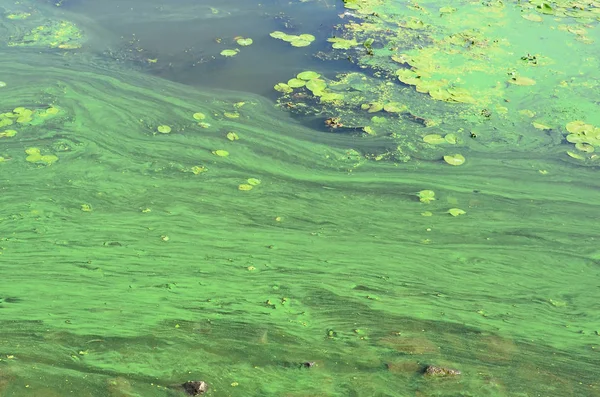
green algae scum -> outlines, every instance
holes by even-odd
[[[600,242],[597,216],[600,212],[600,141],[599,2],[556,1],[419,3],[387,0],[340,0],[241,2],[106,0],[101,6],[85,0],[0,2],[0,396],[87,397],[174,396],[315,397],[600,396]],[[178,33],[175,28],[207,31],[191,46],[188,32]],[[169,44],[157,41],[158,34],[173,35]],[[311,15],[328,23],[311,23]]]

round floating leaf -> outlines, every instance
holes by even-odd
[[[373,116],[370,121],[376,124],[382,124],[387,122],[388,120],[389,119],[383,116]],[[324,94],[321,98],[321,101],[323,101],[323,98],[328,94]]]
[[[271,33],[270,32],[270,36],[277,39],[282,39],[288,36],[286,33],[279,31],[275,31]]]
[[[465,157],[460,154],[457,154],[453,155],[447,155],[443,157],[445,162],[451,165],[455,166],[462,165],[465,161]]]
[[[7,85],[4,81],[0,81],[0,88],[5,87]]]
[[[423,141],[429,144],[433,144],[434,145],[438,144],[447,143],[446,142],[445,138],[440,135],[436,134],[430,134],[423,137]]]
[[[225,57],[231,57],[236,55],[239,51],[238,49],[226,49],[222,51],[221,50],[220,55],[221,55]]]
[[[244,191],[248,191],[253,189],[253,186],[250,184],[240,184],[238,187],[238,189]]]
[[[594,126],[592,125],[579,120],[575,121],[574,121],[567,123],[566,127],[567,131],[574,134],[578,134],[591,132],[594,130]]]
[[[198,112],[193,114],[193,118],[196,120],[204,120],[206,117],[206,115],[200,112]]]
[[[172,130],[170,126],[166,125],[160,125],[157,127],[157,131],[161,133],[166,134],[170,133]]]
[[[252,44],[253,42],[254,41],[250,38],[241,38],[236,40],[236,43],[241,46],[248,46]]]
[[[51,164],[57,161],[58,159],[58,157],[54,155],[45,155],[43,156],[39,159],[47,164]]]
[[[585,160],[585,157],[580,154],[572,152],[573,151],[569,151],[565,152],[571,157],[580,160]]]
[[[39,148],[31,147],[32,148],[27,148],[25,151],[25,153],[29,155],[40,154],[40,150]]]
[[[298,37],[299,39],[304,40],[310,42],[314,41],[316,37],[310,34],[300,34]]]
[[[435,192],[431,190],[423,190],[416,193],[419,198],[421,202],[428,203],[434,200],[435,200]]]
[[[291,45],[295,47],[305,47],[310,45],[312,43],[309,41],[298,38],[291,41],[290,42]]]
[[[41,157],[40,153],[35,153],[26,157],[26,161],[29,162],[36,162],[40,161],[42,156]]]
[[[389,102],[391,103],[386,103],[383,108],[383,110],[389,113],[398,113],[407,110],[407,107],[397,102]]]
[[[466,211],[463,210],[458,208],[451,208],[446,212],[453,216],[457,216],[466,214]]]
[[[321,75],[313,71],[303,71],[296,76],[298,79],[306,81],[314,79],[319,78]]]
[[[274,88],[275,90],[283,93],[286,94],[293,92],[293,89],[288,85],[284,83],[279,83],[274,86]]]
[[[16,130],[6,130],[2,132],[0,132],[0,138],[5,137],[12,137],[16,136],[17,132]]]
[[[367,113],[373,113],[381,111],[384,107],[383,103],[377,103],[379,102],[375,103],[370,104],[370,105],[367,111],[369,112]]]
[[[508,82],[515,85],[524,86],[531,86],[536,84],[536,81],[530,78],[521,76],[517,76],[519,77],[514,77],[508,80]]]
[[[541,123],[536,122],[532,122],[533,127],[540,130],[550,130],[551,128],[551,127]]]
[[[314,95],[319,96],[326,87],[327,85],[325,81],[324,80],[316,79],[312,79],[306,83],[306,88],[310,90],[313,94]],[[316,94],[319,93],[319,95]]]
[[[325,92],[327,93],[322,93],[322,95],[320,97],[320,101],[323,102],[328,102],[337,100],[341,100],[344,98],[343,94],[330,92]]]
[[[566,138],[566,139],[568,142],[577,144],[578,143],[582,143],[585,141],[585,137],[583,135],[575,134],[569,134]]]
[[[425,211],[420,214],[423,216],[428,217],[433,216],[433,213],[429,211]]]
[[[298,78],[292,78],[287,82],[288,86],[294,88],[298,88],[304,86],[306,83],[307,82]]]
[[[230,154],[229,153],[228,151],[219,149],[212,152],[215,155],[221,157],[226,157]]]
[[[228,132],[226,136],[228,140],[232,141],[239,140],[239,137],[237,133],[233,132]]]
[[[228,118],[232,119],[239,118],[240,116],[240,114],[236,112],[224,112],[223,115]]]
[[[590,153],[594,152],[595,150],[594,146],[591,145],[586,143],[576,143],[575,146],[576,149],[583,152]]]
[[[454,134],[451,133],[444,136],[445,141],[451,144],[456,144],[457,142],[457,138],[455,134]]]
[[[250,178],[247,180],[248,184],[255,186],[256,185],[258,185],[262,182],[259,179],[255,178]]]

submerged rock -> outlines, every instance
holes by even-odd
[[[202,381],[186,381],[182,386],[187,394],[192,396],[196,396],[202,394],[204,394],[208,389],[208,385],[206,382]]]

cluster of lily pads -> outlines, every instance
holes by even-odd
[[[600,146],[600,127],[595,127],[592,125],[579,120],[570,122],[566,125],[566,129],[569,133],[566,137],[567,141],[573,144],[577,152],[567,151],[567,154],[571,157],[580,160],[592,159],[597,159],[598,155],[594,154],[596,146]]]
[[[35,110],[22,107],[18,107],[13,110],[8,112],[0,113],[0,128],[17,124],[24,125],[38,125],[43,123],[43,121],[56,115],[61,111],[55,107],[51,107],[44,109],[39,109]]]
[[[295,47],[304,47],[308,46],[315,40],[315,36],[308,34],[303,34],[297,35],[287,34],[283,32],[279,31],[275,31],[269,34],[271,37],[282,40],[289,43]]]
[[[50,165],[57,161],[58,161],[58,157],[52,154],[48,154],[42,155],[39,148],[32,147],[26,149],[25,152],[27,154],[26,161],[33,163],[39,163],[47,165]]]
[[[435,192],[432,190],[421,190],[416,194],[420,202],[427,204],[431,203],[432,201],[436,200],[435,196]],[[445,212],[455,217],[466,214],[466,211],[459,208],[451,208]],[[426,216],[431,216],[434,214],[430,211],[426,211],[420,214]]]
[[[245,38],[241,36],[239,36],[234,38],[234,40],[238,45],[243,47],[251,45],[254,41],[250,38]],[[226,49],[221,51],[220,54],[221,55],[225,57],[231,57],[237,55],[240,51],[239,47],[234,49]]]
[[[320,79],[321,75],[319,73],[312,71],[305,71],[300,73],[294,78],[290,79],[287,83],[279,83],[274,86],[274,89],[282,93],[287,94],[291,93],[296,88],[300,88],[304,87],[316,97],[320,98],[321,102],[335,101],[343,98],[343,94],[336,92],[327,89],[327,83],[324,79]]]

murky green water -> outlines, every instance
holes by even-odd
[[[306,2],[108,1],[66,0],[58,7],[47,1],[1,2],[0,95],[0,396],[185,396],[180,384],[191,379],[209,383],[209,396],[600,396],[599,241],[597,215],[600,211],[598,161],[594,148],[598,133],[597,4],[579,5],[563,2],[541,4],[461,3],[440,11],[444,4],[387,4],[381,1],[325,1]],[[272,88],[308,69],[323,76],[285,95]],[[269,36],[272,31],[316,36],[307,47],[295,47]],[[458,376],[428,376],[423,373],[429,365],[462,371]],[[358,41],[348,49],[331,50],[332,37]],[[234,37],[253,38],[252,46],[237,46]],[[235,57],[220,56],[222,50],[238,48]],[[340,125],[330,129],[323,121],[335,118]]]

